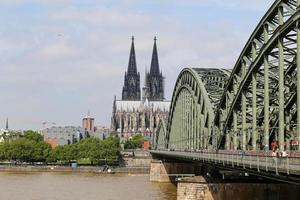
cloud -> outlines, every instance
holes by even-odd
[[[265,5],[270,5],[275,1],[273,0],[263,0],[265,1],[259,0],[254,0],[250,1],[246,0],[209,0],[211,1],[203,0],[191,0],[187,1],[171,0],[155,0],[154,2],[158,4],[163,4],[167,5],[174,4],[178,6],[197,7],[220,7],[224,9],[245,10],[255,10],[255,11],[259,10],[264,11],[265,9]],[[132,3],[136,3],[139,1],[137,0],[133,0]]]
[[[47,61],[65,59],[69,59],[78,55],[75,49],[71,48],[65,44],[63,43],[56,43],[54,44],[50,44],[50,45],[45,47],[38,52],[39,53],[34,55],[37,57],[39,57],[43,58],[43,60]]]
[[[11,117],[12,128],[40,128],[39,121],[53,121],[61,125],[80,125],[80,121],[88,109],[92,110],[98,124],[109,125],[113,95],[120,97],[124,73],[127,67],[131,35],[135,35],[135,39],[138,69],[141,74],[141,83],[143,83],[144,70],[150,66],[153,41],[154,35],[158,36],[158,46],[160,66],[166,79],[166,97],[170,98],[178,74],[183,67],[232,67],[256,23],[266,10],[270,3],[264,1],[223,1],[219,0],[209,1],[172,1],[168,0],[144,1],[131,0],[119,1],[66,1],[11,0],[9,1],[0,1],[0,5],[9,5],[15,14],[10,14],[5,6],[0,9],[6,14],[1,18],[2,25],[0,29],[0,74],[4,75],[0,78],[0,89],[1,93],[0,104],[5,106],[1,109],[0,118],[6,116]],[[43,6],[37,8],[37,13],[23,12],[26,3]],[[233,11],[238,13],[242,9],[244,14],[235,19],[231,16]],[[215,10],[197,9],[203,6],[217,6]],[[254,7],[247,10],[251,2]]]
[[[69,3],[72,1],[68,0],[1,0],[0,3],[0,5],[5,6],[16,6],[24,4],[32,3],[48,5],[59,5]]]

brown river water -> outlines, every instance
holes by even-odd
[[[103,175],[83,173],[78,173],[74,174],[70,173],[38,172],[34,173],[12,173],[0,172],[0,200],[176,200],[176,186],[169,183],[150,183],[148,175]]]

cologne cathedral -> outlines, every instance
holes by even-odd
[[[156,42],[156,37],[154,38],[154,42],[151,63],[150,68],[150,72],[146,71],[145,78],[145,84],[142,90],[142,94],[141,96],[140,75],[137,69],[134,41],[134,37],[132,37],[131,47],[130,51],[128,67],[124,77],[124,85],[122,91],[122,100],[114,99],[111,123],[112,132],[116,133],[125,139],[128,139],[132,134],[141,133],[144,137],[152,138],[158,126],[160,119],[166,120],[169,111],[170,101],[165,101],[164,96],[164,78],[159,68],[158,54]]]

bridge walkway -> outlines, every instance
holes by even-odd
[[[270,177],[277,179],[281,179],[282,175],[291,180],[297,179],[296,182],[300,181],[300,157],[298,156],[277,157],[273,156],[268,152],[264,152],[262,151],[255,153],[248,151],[244,153],[236,151],[227,151],[211,152],[207,151],[195,152],[169,151],[155,150],[150,150],[151,154],[161,156],[165,158],[170,158],[189,161],[211,164],[226,168],[239,170],[244,171],[248,171],[253,174],[265,176]]]

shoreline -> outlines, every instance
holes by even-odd
[[[22,166],[12,166],[6,165],[8,166],[0,166],[0,173],[5,172],[13,173],[30,172],[58,172],[66,173],[64,172],[73,173],[90,173],[105,174],[109,175],[118,174],[150,174],[150,167],[111,167],[112,173],[108,173],[107,171],[101,171],[102,167],[100,166],[79,166],[75,168],[73,168],[69,166],[55,166],[51,165],[41,166],[30,165]]]

